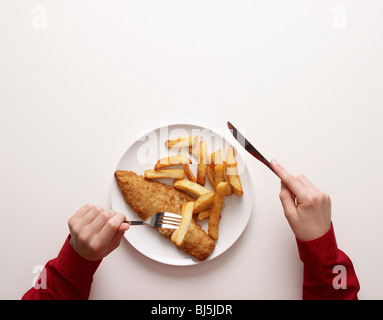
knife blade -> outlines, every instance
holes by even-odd
[[[227,125],[231,132],[234,137],[243,148],[253,156],[267,166],[269,169],[275,173],[270,163],[244,136],[243,136],[228,120]]]

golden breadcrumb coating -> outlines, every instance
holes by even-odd
[[[115,172],[115,178],[125,200],[141,219],[146,220],[158,212],[171,212],[181,214],[183,204],[189,201],[195,201],[194,198],[168,185],[155,181],[147,179],[130,171],[119,170]],[[189,230],[185,236],[183,243],[179,247],[180,249],[201,261],[205,260],[215,248],[215,243],[205,231],[192,219]],[[163,236],[169,239],[174,231],[174,229],[157,229]]]

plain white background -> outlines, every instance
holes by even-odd
[[[68,233],[67,220],[83,203],[90,202],[110,208],[109,191],[115,167],[123,153],[142,131],[160,126],[160,122],[190,122],[224,130],[227,119],[233,122],[268,159],[275,158],[295,175],[303,174],[332,197],[333,219],[338,245],[352,260],[361,285],[359,299],[383,299],[383,282],[381,278],[383,239],[382,169],[383,39],[382,0],[212,1],[116,1],[24,1],[2,0],[0,13],[0,196],[1,232],[0,299],[19,299],[32,285],[33,269],[56,256]],[[103,261],[95,275],[90,299],[301,299],[302,268],[298,255],[295,240],[284,217],[278,196],[280,185],[275,176],[255,159],[247,164],[254,183],[254,207],[249,223],[242,236],[226,253],[207,263],[189,267],[179,267],[164,265],[146,258],[123,240],[122,245]]]

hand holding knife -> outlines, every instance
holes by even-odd
[[[235,139],[252,155],[272,170],[281,180],[281,186],[280,199],[287,219],[297,239],[304,241],[308,241],[319,238],[329,230],[331,226],[331,201],[329,196],[325,193],[321,191],[304,176],[302,175],[295,177],[291,174],[274,160],[272,160],[272,164],[262,156],[240,132],[229,122],[226,122]]]

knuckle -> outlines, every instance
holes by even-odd
[[[81,232],[80,234],[79,232],[77,236],[79,240],[81,243],[88,243],[89,241],[89,235],[85,232]]]
[[[70,224],[68,223],[70,231],[76,236],[78,236],[81,232],[79,231],[81,231],[78,225],[74,223]]]
[[[119,225],[124,221],[126,220],[126,216],[124,214],[120,213],[116,213],[115,215],[116,221],[117,221]]]
[[[319,203],[324,204],[326,202],[327,198],[325,193],[321,192],[318,194],[318,199]]]
[[[124,214],[120,213],[118,213],[118,215],[121,221],[125,221],[126,220],[126,216]]]
[[[83,207],[84,209],[89,210],[93,208],[94,206],[94,205],[90,203],[86,203]]]
[[[322,204],[331,204],[331,200],[330,196],[326,193],[325,192],[321,192],[320,200]]]
[[[106,224],[108,225],[109,229],[116,230],[120,227],[121,223],[126,220],[126,218],[123,214],[112,211],[111,214],[112,216],[113,217],[109,219]]]
[[[295,177],[289,174],[290,175],[286,175],[285,177],[285,181],[288,183],[286,184],[290,184],[294,182],[295,178]]]
[[[307,194],[305,199],[307,204],[308,205],[312,207],[323,205],[329,202],[330,200],[329,196],[325,193],[320,191],[321,192],[318,192]]]
[[[304,180],[307,178],[302,174],[301,174],[297,176],[297,179],[300,180]]]
[[[316,195],[310,193],[305,195],[305,201],[307,204],[307,205],[311,207],[311,206],[315,206],[317,202],[317,198]]]
[[[282,191],[279,193],[279,197],[282,202],[286,200],[287,200],[289,195],[288,196],[287,192]]]
[[[68,221],[68,225],[69,229],[71,229],[72,230],[74,226],[74,219],[72,218],[71,217]]]
[[[108,210],[103,210],[101,213],[102,217],[106,220],[108,220],[110,218],[110,214]]]
[[[111,219],[109,220],[108,220],[107,224],[109,228],[115,230],[113,229],[118,229],[119,225],[115,219]]]

